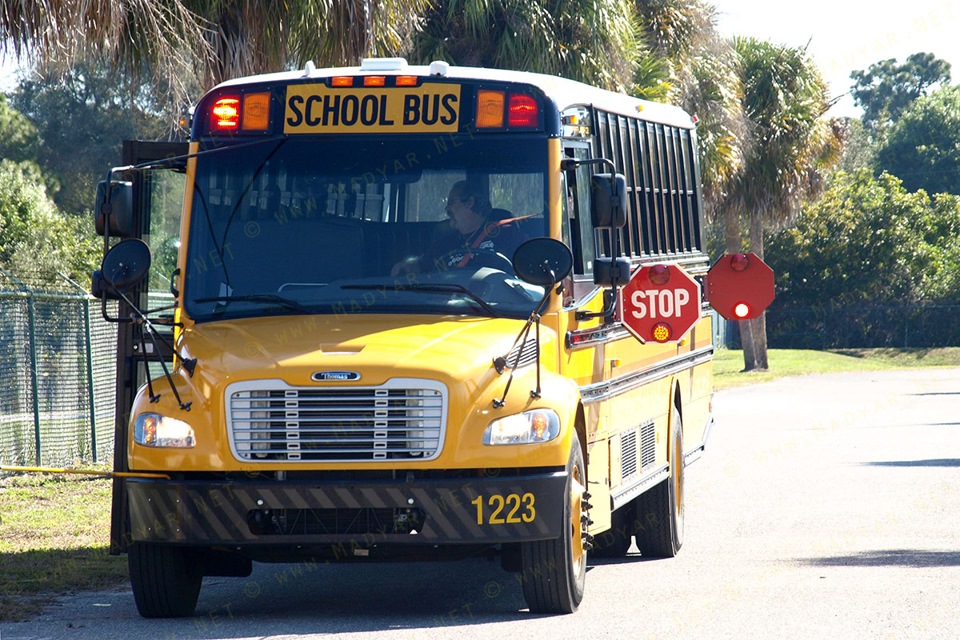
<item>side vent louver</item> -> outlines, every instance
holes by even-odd
[[[652,420],[645,423],[640,427],[641,435],[641,468],[645,469],[655,462],[656,456],[655,444],[656,440],[655,425]]]
[[[637,472],[637,437],[636,430],[621,433],[621,478],[625,478]]]

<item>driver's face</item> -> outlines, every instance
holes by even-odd
[[[462,235],[467,235],[473,232],[483,224],[484,218],[473,211],[474,197],[463,198],[461,193],[457,190],[453,188],[448,196],[446,208],[446,211],[451,220],[451,226],[455,229]]]

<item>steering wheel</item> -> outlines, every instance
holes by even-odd
[[[489,266],[509,274],[514,274],[513,263],[509,258],[493,249],[489,248],[470,248],[469,253],[479,256],[490,257],[492,264],[480,265],[483,266]],[[466,264],[470,265],[471,261]]]

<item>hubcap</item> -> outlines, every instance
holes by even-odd
[[[571,549],[574,571],[577,575],[581,571],[585,556],[584,535],[587,526],[585,518],[581,517],[584,515],[583,502],[585,490],[582,480],[581,469],[575,465],[571,482],[570,504],[571,520]]]

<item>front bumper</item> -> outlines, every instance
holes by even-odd
[[[231,546],[348,544],[373,547],[382,544],[436,545],[447,544],[489,544],[557,538],[562,533],[566,478],[564,470],[519,476],[484,478],[334,481],[300,480],[274,481],[172,480],[130,479],[127,483],[132,541],[176,543],[198,546]]]

